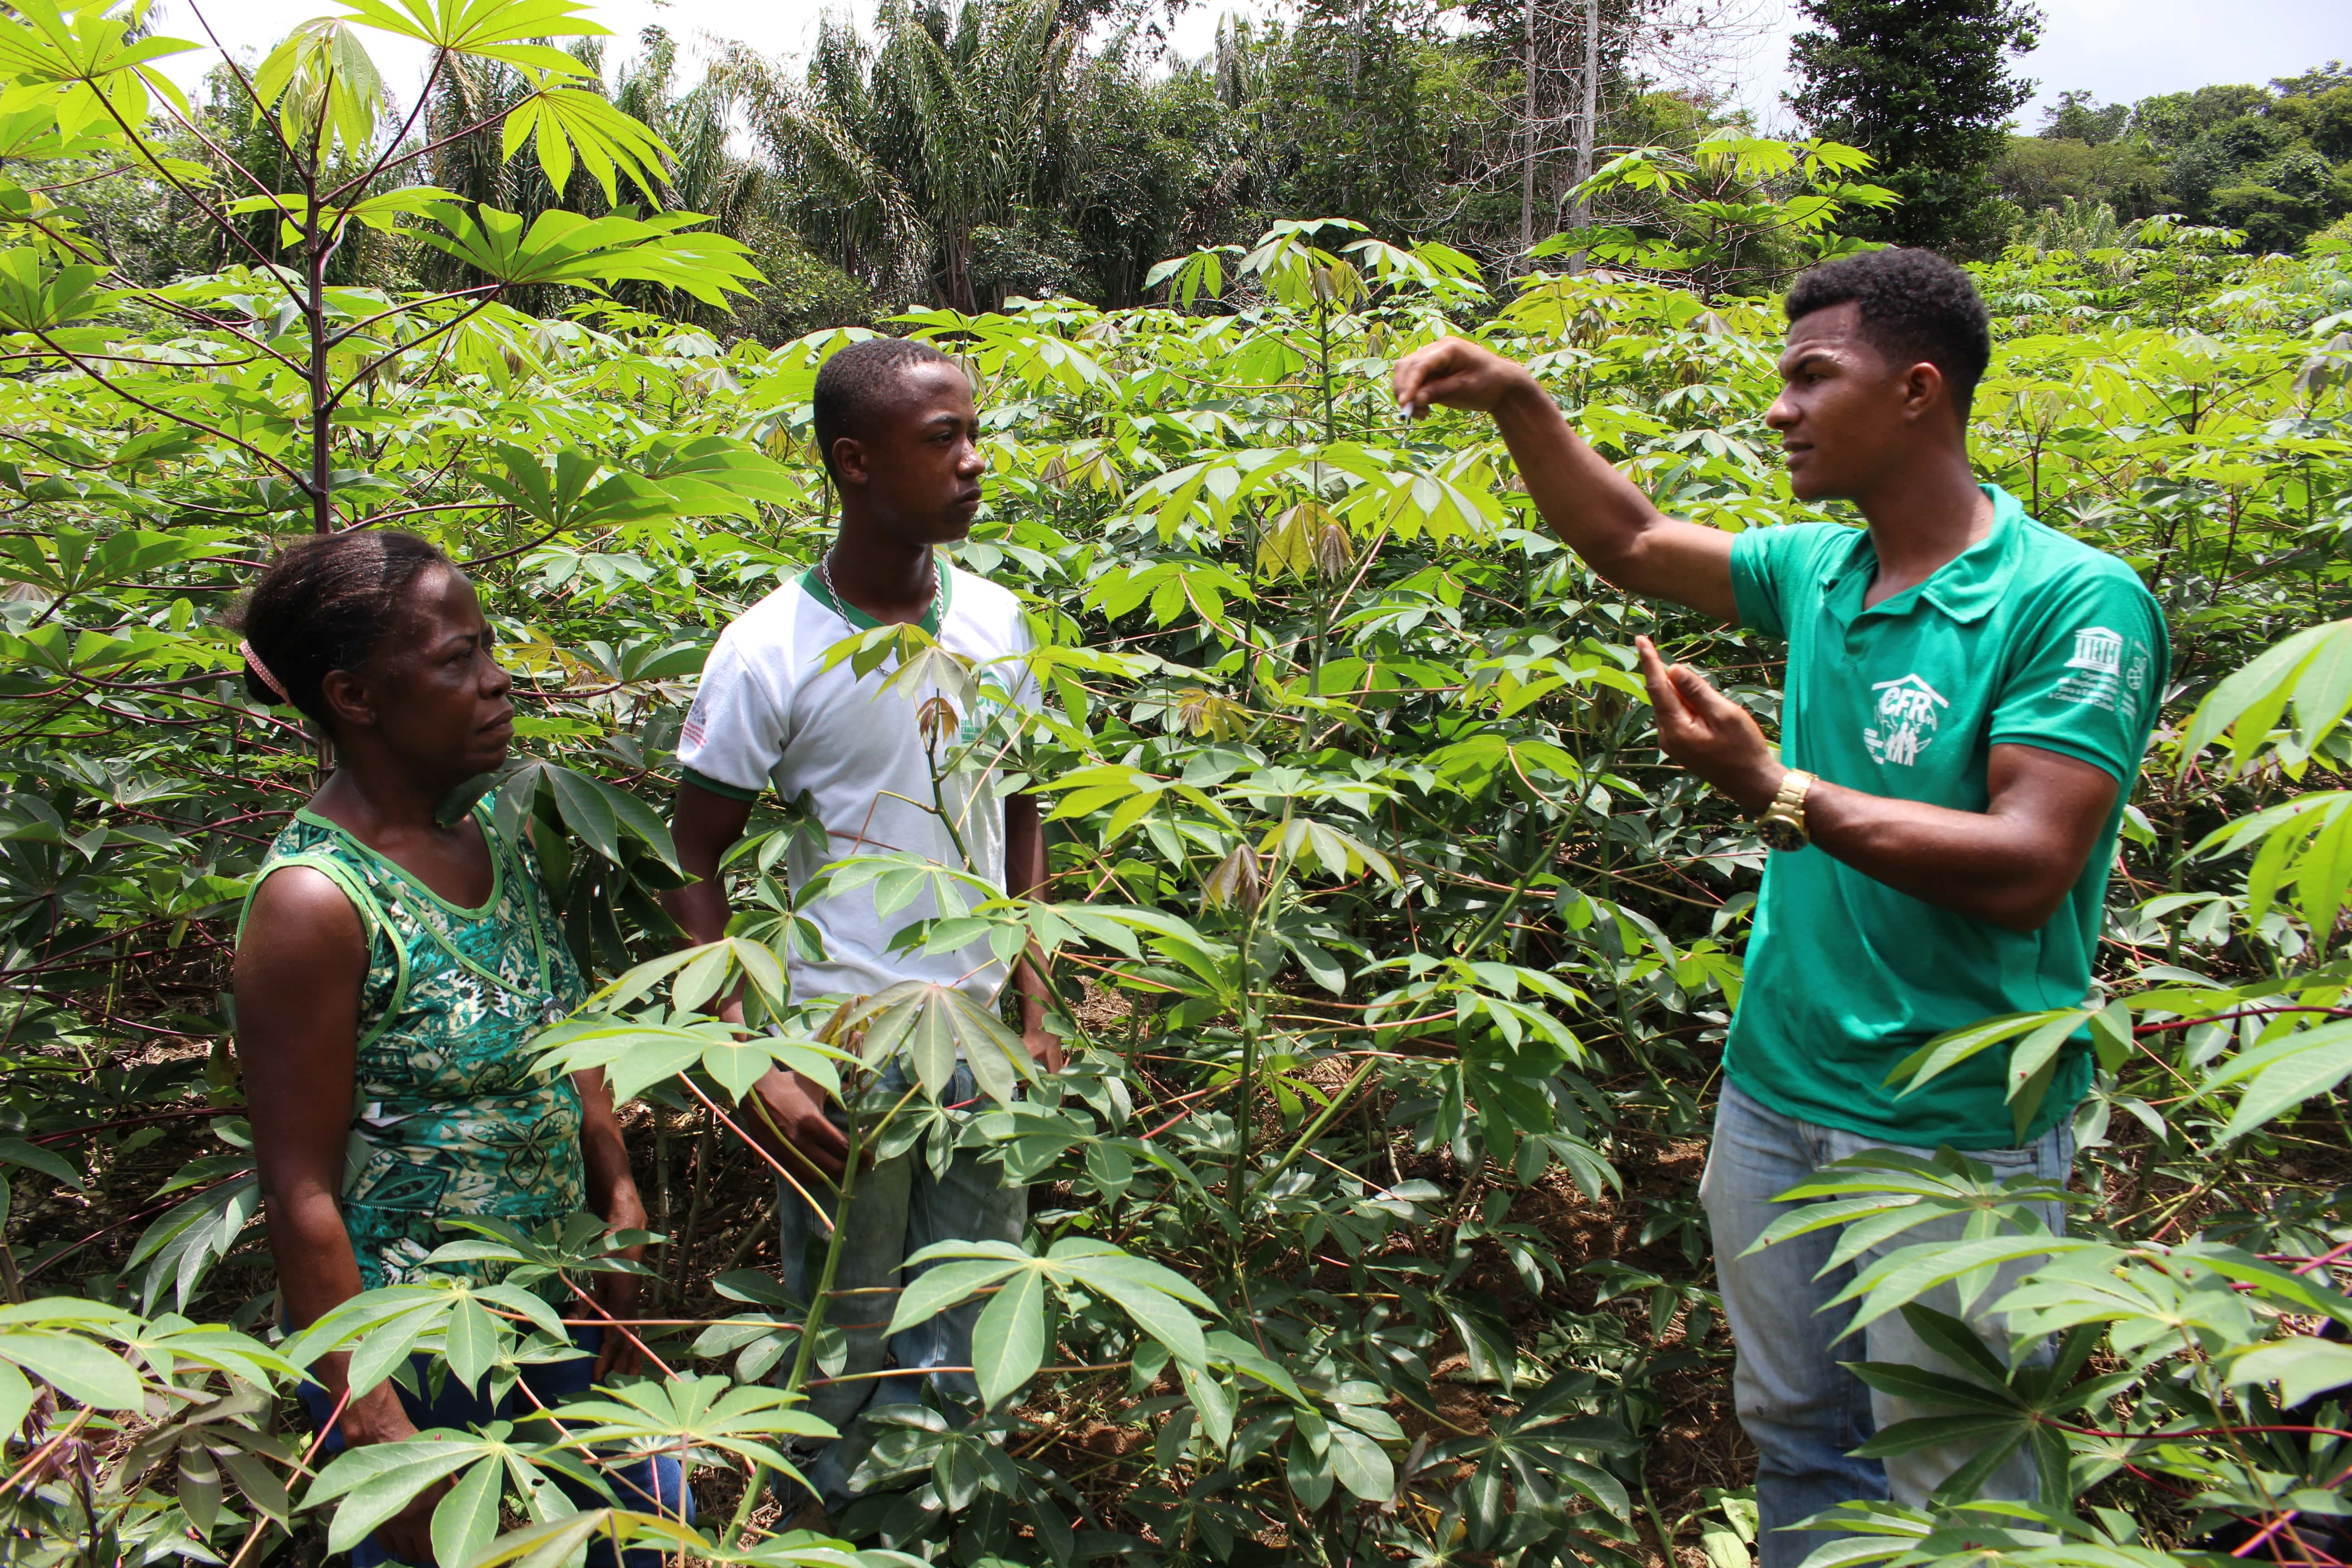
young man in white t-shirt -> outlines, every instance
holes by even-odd
[[[674,832],[681,867],[698,879],[667,897],[667,909],[697,942],[721,938],[730,913],[719,868],[764,789],[790,801],[807,793],[827,837],[824,848],[798,837],[786,854],[787,879],[797,891],[824,865],[862,854],[908,853],[1025,895],[1045,879],[1045,853],[1034,796],[998,796],[993,770],[934,774],[930,690],[884,689],[887,667],[859,677],[846,659],[825,669],[825,652],[857,633],[887,624],[918,625],[1021,707],[1036,706],[1036,683],[1018,661],[1033,646],[1017,600],[995,583],[955,569],[934,550],[965,537],[981,501],[979,428],[970,380],[955,363],[919,342],[877,338],[842,349],[821,369],[814,393],[815,443],[842,502],[841,532],[826,557],[731,623],[714,648],[681,740]],[[918,1399],[922,1368],[969,1366],[976,1301],[884,1342],[908,1254],[941,1239],[1020,1241],[1027,1216],[1026,1187],[1005,1185],[1001,1169],[961,1150],[940,1176],[914,1151],[861,1170],[851,1203],[828,1320],[848,1341],[843,1377],[815,1391],[808,1408],[845,1434],[805,1470],[828,1509],[853,1498],[850,1478],[875,1435],[862,1413]],[[895,931],[939,912],[927,896],[884,920],[868,888],[801,905],[823,941],[822,959],[792,958],[789,979],[795,1002],[874,994],[902,980],[929,980],[992,1001],[1008,976],[984,942],[942,955],[887,950]],[[780,1142],[754,1117],[746,1120],[785,1165],[838,1181],[848,1144],[820,1089],[795,1074],[776,1070],[755,1087]],[[787,1290],[806,1300],[828,1228],[790,1184],[779,1184],[782,1273]],[[1060,1045],[1043,1024],[1044,988],[1024,963],[1013,972],[1024,1042],[1048,1071],[1061,1066]],[[932,1373],[934,1387],[976,1399],[970,1373]],[[945,1103],[973,1100],[969,1070],[960,1066]],[[964,738],[991,715],[957,714]],[[905,1375],[874,1377],[892,1354]]]

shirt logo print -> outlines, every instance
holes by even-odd
[[[2127,682],[2136,695],[2144,689],[2150,663],[2147,649],[2136,641],[2130,642],[2131,658],[2127,668],[2126,663],[2126,637],[2105,626],[2093,626],[2075,629],[2074,652],[2064,667],[2067,672],[2052,690],[2054,700],[2117,712],[2123,686]]]
[[[1864,730],[1864,740],[1874,760],[1883,764],[1912,766],[1934,738],[1939,720],[1938,710],[1949,705],[1922,677],[1914,672],[1896,679],[1875,683],[1877,726]]]
[[[2103,626],[2079,628],[2074,634],[2075,643],[2073,656],[2067,662],[2067,668],[2080,668],[2112,677],[2120,674],[2125,638],[2118,633]]]

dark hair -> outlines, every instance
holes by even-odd
[[[397,621],[401,605],[417,579],[432,566],[450,564],[441,549],[413,534],[394,531],[359,530],[307,539],[290,547],[274,563],[233,614],[252,653],[285,689],[282,700],[248,660],[245,673],[247,694],[264,705],[288,700],[303,714],[324,724],[328,719],[321,688],[326,673],[361,668]]]
[[[1968,416],[1973,393],[1991,357],[1989,312],[1967,272],[1927,249],[1894,247],[1858,253],[1818,265],[1796,279],[1785,300],[1786,318],[1792,323],[1816,311],[1850,301],[1858,303],[1864,337],[1883,353],[1908,363],[1931,362],[1942,373],[1964,423]]]
[[[832,446],[842,436],[861,436],[871,415],[887,400],[898,376],[919,365],[956,363],[930,344],[911,339],[875,338],[850,344],[833,354],[821,368],[814,385],[813,416],[814,441],[825,470],[836,479]]]

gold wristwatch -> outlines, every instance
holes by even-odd
[[[1792,768],[1784,774],[1776,796],[1757,822],[1759,837],[1773,850],[1794,850],[1808,847],[1810,840],[1803,812],[1805,798],[1817,775]]]

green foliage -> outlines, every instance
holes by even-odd
[[[1108,311],[1066,300],[897,319],[957,353],[982,391],[988,507],[961,558],[1024,595],[1045,710],[1026,726],[967,720],[1013,672],[963,668],[918,631],[847,638],[833,656],[886,679],[926,680],[941,773],[990,762],[1048,803],[1053,879],[1025,899],[884,853],[834,863],[825,881],[869,898],[906,948],[986,942],[1041,966],[1073,1064],[1039,1072],[1001,1019],[961,994],[921,984],[808,1016],[785,994],[787,958],[812,938],[778,868],[806,816],[763,804],[730,863],[741,916],[725,942],[682,952],[652,897],[677,879],[661,821],[690,682],[719,627],[803,565],[831,525],[804,451],[824,330],[770,347],[642,309],[672,284],[704,313],[760,288],[745,257],[686,215],[728,194],[569,95],[556,9],[425,4],[370,21],[450,44],[448,79],[549,199],[347,169],[396,145],[336,91],[350,39],[313,31],[289,45],[259,124],[313,126],[329,147],[264,190],[224,184],[121,105],[201,113],[136,74],[160,54],[94,14],[6,22],[12,77],[41,126],[10,132],[0,203],[39,214],[7,249],[0,439],[0,1426],[18,1431],[1,1526],[58,1565],[352,1542],[420,1490],[445,1560],[560,1562],[598,1532],[706,1562],[1184,1563],[1377,1556],[1633,1564],[1688,1527],[1721,1562],[1754,1531],[1736,1494],[1660,1510],[1670,1378],[1727,1374],[1687,1177],[1626,1178],[1703,1129],[1761,857],[1746,823],[1656,758],[1628,645],[1638,631],[1722,676],[1769,720],[1768,653],[1741,634],[1627,602],[1541,531],[1483,422],[1402,422],[1384,395],[1394,361],[1440,331],[1465,328],[1529,363],[1579,425],[1679,514],[1734,531],[1801,515],[1768,458],[1778,321],[1747,293],[1873,202],[1849,149],[1720,139],[1621,161],[1605,184],[1638,274],[1538,270],[1490,294],[1466,249],[1332,217],[1205,246],[1139,271],[1170,302]],[[2205,1522],[2259,1529],[2337,1506],[2351,289],[2341,251],[2247,260],[2232,237],[2179,222],[1982,270],[2001,353],[1979,394],[1979,461],[2041,514],[2131,561],[2164,603],[2176,681],[2109,910],[2105,995],[1937,1041],[1902,1071],[2000,1050],[2022,1117],[2078,1026],[2102,1068],[2077,1122],[2089,1198],[2065,1239],[2023,1226],[2048,1193],[1957,1158],[1860,1162],[1824,1174],[1776,1235],[1833,1220],[1896,1238],[1918,1220],[1965,1212],[1961,1245],[1897,1247],[1853,1292],[1871,1315],[1907,1311],[1962,1369],[1933,1393],[2053,1483],[2039,1512],[1866,1510],[1864,1529],[1915,1561],[2000,1536],[2053,1565],[2161,1559]],[[751,1268],[711,1288],[700,1205],[660,1200],[649,1264],[590,1218],[452,1233],[441,1255],[501,1271],[490,1286],[447,1279],[358,1296],[279,1343],[223,995],[230,921],[284,815],[316,786],[315,743],[255,705],[220,614],[282,533],[395,522],[468,563],[519,678],[520,754],[495,807],[544,866],[595,995],[538,1044],[551,1068],[603,1067],[662,1161],[734,1143],[756,1079],[788,1065],[835,1097],[854,1149],[940,1160],[977,1149],[1043,1195],[1020,1247],[945,1247],[896,1309],[897,1327],[982,1297],[975,1351],[986,1409],[936,1400],[896,1414],[871,1457],[864,1550],[751,1525],[761,1484],[818,1435],[804,1392],[838,1373],[830,1276],[797,1302]],[[526,1421],[320,1462],[281,1414],[303,1365],[352,1353],[355,1386],[417,1375],[508,1385],[548,1359],[600,1273],[643,1268],[652,1373]],[[116,264],[75,211],[47,203],[77,158],[152,155],[191,209],[220,212],[230,258],[167,282]],[[545,1481],[593,1487],[618,1454],[663,1449],[724,1506],[698,1525],[614,1505],[577,1510]],[[1923,1291],[2033,1267],[2008,1299],[2056,1360],[2011,1373]],[[464,261],[461,297],[333,275],[325,251],[356,235]],[[1539,1223],[1546,1208],[1621,1216],[1639,1239],[1605,1258]],[[988,32],[931,37],[950,72],[996,69]],[[983,1092],[939,1102],[960,1053]]]
[[[2042,14],[2023,0],[1803,0],[1800,10],[1817,28],[1795,36],[1790,59],[1799,84],[1790,104],[1814,134],[1872,150],[1881,181],[1898,194],[1901,202],[1852,226],[1851,232],[1866,238],[1935,248],[1958,257],[1982,257],[1996,248],[2007,227],[1993,195],[1989,167],[2002,147],[2004,121],[2031,96],[2032,86],[2011,74],[2009,58],[2030,52],[2040,37]]]
[[[2088,93],[2064,92],[2037,137],[2011,137],[1997,172],[2004,195],[2032,213],[2064,196],[2108,204],[2127,219],[2169,211],[2243,232],[2249,249],[2289,252],[2352,206],[2352,85],[2339,65],[2332,64],[2299,77],[2276,79],[2268,87],[2219,85],[2145,99],[2135,104],[2097,105]]]

